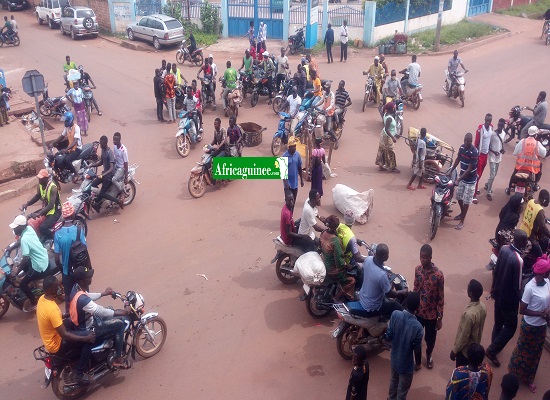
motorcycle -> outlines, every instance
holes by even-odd
[[[458,96],[461,102],[461,106],[464,107],[465,101],[465,80],[464,76],[466,72],[462,71],[456,71],[454,75],[455,77],[455,83],[452,88],[452,90],[449,90],[452,80],[448,70],[445,70],[445,86],[443,86],[443,89],[446,93],[448,97],[453,97],[455,100]]]
[[[299,52],[301,48],[303,48],[305,45],[304,27],[299,27],[295,28],[295,34],[290,36],[288,39],[287,51],[289,51],[291,55],[293,55]]]
[[[18,35],[18,33],[14,33],[11,39],[9,38],[8,37],[7,33],[4,33],[0,35],[0,46],[1,48],[4,44],[8,45],[19,46],[20,44],[20,39]]]
[[[292,284],[298,281],[300,278],[299,272],[294,269],[295,262],[304,252],[299,248],[287,245],[283,242],[280,236],[279,236],[273,240],[275,249],[277,253],[275,258],[276,266],[275,272],[278,279],[285,284]],[[297,232],[299,228],[300,220],[299,218],[295,223],[295,231]]]
[[[192,145],[194,148],[194,145],[202,140],[202,136],[198,134],[195,126],[194,117],[196,117],[196,111],[189,112],[187,111],[181,111],[179,115],[180,119],[177,133],[176,134],[176,149],[179,155],[184,158],[188,156]]]
[[[283,111],[287,111],[284,109],[282,109],[282,106],[285,102],[288,97],[291,93],[291,88],[296,85],[295,79],[286,79],[283,83],[283,88],[278,93],[273,100],[272,105],[273,111],[277,114]]]
[[[45,167],[53,176],[53,178],[56,184],[71,182],[75,175],[63,166],[63,162],[65,154],[58,151],[54,156],[53,148],[48,148],[43,162]],[[83,179],[84,171],[89,168],[92,164],[97,163],[99,159],[97,154],[97,150],[99,146],[99,142],[94,142],[83,145],[82,150],[78,157],[72,163],[77,173],[77,179]],[[62,150],[67,147],[68,141],[62,141],[56,146],[57,150]]]
[[[43,91],[43,99],[42,103],[39,108],[40,113],[44,116],[48,117],[50,116],[57,117],[55,116],[63,117],[66,112],[70,111],[70,107],[67,106],[67,97],[65,96],[54,97],[50,98],[48,95],[48,84],[46,84]]]
[[[510,196],[511,192],[523,194],[524,199],[526,202],[533,198],[533,194],[537,189],[536,187],[535,176],[532,172],[524,170],[518,170],[514,175],[512,181],[512,188],[505,188],[505,193]]]
[[[244,71],[239,71],[239,78],[242,83],[242,90],[243,98],[246,98],[248,94],[252,94],[253,92],[253,84],[252,79],[253,81],[252,73],[248,73]]]
[[[431,240],[435,238],[438,228],[443,217],[449,215],[449,209],[454,192],[454,180],[445,175],[435,175],[434,177],[435,187],[433,188],[431,198],[430,217],[429,221],[430,229],[429,236]]]
[[[288,143],[288,139],[290,132],[290,126],[292,119],[290,115],[284,112],[279,112],[279,121],[276,133],[274,135],[272,140],[271,149],[273,156],[277,156],[280,154],[282,145],[286,145]]]
[[[202,48],[198,48],[194,50],[192,54],[190,54],[187,46],[186,45],[187,39],[184,39],[181,44],[179,49],[176,53],[176,60],[179,64],[183,64],[186,61],[193,63],[197,66],[202,66],[204,61],[204,57],[203,55]]]
[[[509,114],[509,118],[505,126],[504,130],[506,134],[504,143],[510,142],[517,135],[519,141],[521,130],[534,118],[523,114],[520,112],[528,108],[526,107],[515,106],[511,108]],[[550,130],[550,124],[543,124],[538,128],[546,131]],[[541,135],[547,139],[548,139],[548,135]],[[539,135],[537,135],[537,140],[539,140]],[[545,147],[549,144],[547,143]]]
[[[260,96],[269,96],[269,80],[267,74],[263,70],[259,70],[259,76],[253,78],[253,86],[254,84],[253,91],[251,97],[251,107],[255,107],[258,102]],[[272,87],[272,92],[274,91]]]
[[[416,87],[412,88],[408,85],[409,79],[409,73],[406,71],[400,71],[400,73],[404,75],[401,79],[401,87],[405,96],[402,96],[402,100],[412,105],[416,111],[420,106],[420,104],[423,100],[421,92],[423,87],[422,84],[417,84]]]
[[[123,318],[125,324],[123,353],[125,357],[131,356],[135,361],[135,353],[144,358],[149,358],[155,355],[163,348],[167,335],[167,324],[156,312],[145,312],[143,295],[130,290],[125,296],[115,292],[112,295],[113,299],[120,299],[131,311],[128,317]],[[90,389],[91,385],[77,383],[74,374],[74,370],[80,354],[79,350],[65,358],[59,357],[46,351],[43,345],[34,350],[35,360],[44,362],[45,368],[44,389],[51,385],[54,394],[61,400],[74,399],[80,397]],[[115,373],[119,369],[113,365],[115,354],[113,338],[109,338],[94,346],[91,351],[90,364],[87,374],[91,376],[92,384],[110,373]],[[123,369],[131,368],[131,363],[128,359]]]
[[[376,102],[375,85],[374,77],[373,77],[369,75],[367,79],[367,83],[365,85],[365,91],[362,112],[366,111],[365,110],[366,105],[370,102]]]
[[[82,87],[86,113],[88,122],[90,122],[92,112],[95,108],[93,104],[93,95],[92,88],[88,85],[86,85]]]
[[[183,108],[184,101],[187,96],[186,92],[185,90],[186,86],[175,85],[176,103],[176,109],[179,110]]]
[[[213,105],[213,109],[216,110],[215,101],[215,94],[211,87],[213,76],[209,74],[201,78],[201,102],[203,106],[203,112],[208,104]]]
[[[242,101],[242,93],[241,95],[242,85],[238,79],[236,82],[236,88],[231,91],[227,94],[227,105],[228,109],[224,110],[225,117],[228,117],[228,115],[232,115],[236,117],[238,116],[238,111]],[[225,89],[227,85],[226,84],[225,79],[221,76],[220,81],[222,84],[223,89]]]

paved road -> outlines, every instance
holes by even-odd
[[[22,44],[19,48],[3,48],[0,57],[10,82],[18,82],[26,69],[39,69],[50,83],[51,95],[62,93],[62,64],[67,53],[91,74],[98,87],[95,93],[105,116],[93,118],[88,140],[120,130],[132,161],[140,164],[136,178],[141,182],[135,202],[121,213],[103,214],[90,223],[89,243],[96,272],[92,289],[102,290],[108,285],[120,291],[134,289],[144,294],[147,309],[159,311],[169,325],[169,336],[163,351],[150,360],[136,362],[132,370],[106,380],[90,396],[210,399],[222,396],[228,399],[252,399],[342,398],[351,366],[339,357],[328,333],[337,326],[333,318],[313,321],[298,298],[300,285],[283,286],[268,263],[274,254],[271,240],[277,235],[282,198],[282,183],[270,181],[239,181],[219,190],[209,190],[201,200],[192,199],[187,190],[188,173],[201,154],[196,148],[186,160],[177,156],[174,146],[175,125],[157,125],[151,84],[154,70],[163,56],[172,61],[175,49],[155,53],[133,52],[100,40],[73,41],[35,23],[30,17],[18,13]],[[400,174],[380,174],[374,164],[381,124],[375,108],[360,113],[364,79],[360,72],[371,63],[363,53],[353,53],[347,64],[325,64],[321,56],[318,60],[323,78],[338,80],[345,77],[353,102],[340,148],[332,158],[337,177],[326,182],[321,215],[335,213],[330,193],[335,183],[344,183],[358,190],[375,189],[375,207],[369,224],[353,228],[357,236],[373,242],[386,242],[390,248],[389,264],[412,281],[420,246],[427,241],[429,191],[406,191],[411,153],[402,140],[396,145]],[[447,99],[441,88],[448,56],[420,57],[425,100],[418,111],[405,110],[405,126],[424,127],[458,148],[465,132],[474,130],[487,112],[503,118],[514,104],[532,104],[545,81],[547,48],[538,40],[539,22],[517,19],[522,33],[460,54],[468,68],[466,108],[462,110],[456,100]],[[434,242],[434,261],[446,274],[446,310],[434,357],[436,369],[421,371],[415,376],[409,399],[440,400],[453,366],[448,357],[459,318],[468,301],[464,288],[472,277],[480,280],[488,290],[491,275],[484,269],[490,251],[487,240],[493,233],[499,211],[507,199],[502,190],[513,167],[512,148],[507,146],[492,204],[482,197],[479,205],[472,206],[463,232],[454,231],[454,222],[444,222]],[[53,394],[40,391],[44,367],[32,359],[32,350],[40,344],[35,318],[11,308],[1,322],[3,343],[0,391],[6,399],[52,398]],[[267,127],[262,145],[246,150],[245,155],[269,155],[270,137],[278,121],[262,99],[252,111],[247,103],[240,111],[240,121],[255,121]],[[370,397],[378,399],[386,397],[389,371],[389,352],[369,356],[371,371]],[[0,243],[6,244],[12,239],[8,226],[24,197],[3,203],[0,212]],[[550,388],[544,377],[548,372],[550,357],[544,351],[537,380],[541,393]],[[307,193],[308,186],[300,190],[294,217],[299,218]],[[403,69],[410,60],[403,58],[389,58],[390,68]],[[206,138],[210,139],[214,113],[205,112]],[[489,311],[483,343],[488,346],[493,311]],[[494,397],[505,369],[495,370]],[[514,346],[511,342],[500,357],[505,363]],[[184,66],[182,71],[188,79],[196,72]],[[215,55],[219,66],[227,55]],[[541,185],[548,187],[547,175]],[[528,397],[524,387],[520,395]],[[207,281],[196,274],[206,274]]]

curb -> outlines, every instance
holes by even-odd
[[[151,49],[145,47],[140,44],[136,44],[129,41],[112,37],[106,36],[101,34],[98,36],[102,39],[112,43],[115,44],[119,45],[125,48],[136,51],[151,51]]]
[[[20,178],[19,181],[23,181],[21,185],[16,189],[10,189],[0,192],[0,202],[2,202],[18,196],[30,190],[36,186],[36,176],[26,178]],[[14,182],[16,181],[11,181]]]

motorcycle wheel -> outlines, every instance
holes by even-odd
[[[157,354],[162,348],[165,342],[167,335],[167,326],[164,320],[161,317],[157,316],[148,320],[145,325],[141,326],[137,332],[134,339],[134,343],[137,353],[144,358],[149,358]],[[155,337],[149,337],[150,334]]]
[[[251,106],[254,107],[257,105],[259,97],[259,94],[256,92],[255,91],[252,95],[251,100]]]
[[[0,319],[5,315],[8,310],[10,306],[10,304],[8,300],[5,296],[0,296]]]
[[[187,135],[181,134],[183,135],[178,136],[176,142],[176,149],[178,154],[183,158],[187,157],[189,155],[190,151],[190,143],[189,139]]]
[[[184,55],[182,51],[177,51],[176,54],[176,59],[177,63],[182,64],[184,63],[185,59]]]
[[[74,225],[79,226],[84,230],[84,235],[87,236],[88,230],[86,219],[79,215],[74,218]]]
[[[188,181],[188,189],[190,194],[195,198],[199,198],[203,196],[206,190],[206,183],[203,174],[191,174],[191,175]]]
[[[51,116],[52,112],[51,108],[47,105],[46,104],[42,104],[39,109],[40,113],[44,116]],[[2,43],[1,40],[0,43]],[[0,46],[1,48],[1,44]]]
[[[362,111],[363,113],[371,95],[371,90],[367,90],[364,96],[364,100],[362,108]]]
[[[432,207],[430,219],[430,240],[433,240],[435,238],[438,228],[440,224],[442,212],[440,204],[436,204],[435,207]]]
[[[280,137],[274,137],[272,141],[271,148],[271,149],[273,156],[277,156],[280,154],[282,143],[282,141]]]
[[[287,284],[292,284],[296,282],[300,279],[299,277],[287,272],[286,269],[290,266],[291,256],[287,254],[283,254],[277,259],[276,266],[276,274],[278,278],[282,283]]]
[[[352,348],[358,340],[357,335],[358,337],[359,328],[356,326],[350,326],[346,331],[337,338],[337,344],[336,342],[338,354],[345,360],[351,360],[353,356]]]
[[[312,290],[309,295],[306,298],[306,302],[305,300],[307,312],[315,319],[321,319],[326,317],[330,314],[332,310],[326,310],[317,308],[317,305],[315,300],[314,299],[314,295]]]
[[[420,106],[421,100],[420,102],[420,97],[417,95],[416,95],[413,101],[413,108],[416,110],[418,110]]]
[[[18,36],[15,36],[13,43],[14,46],[19,46],[20,44],[20,40]]]
[[[86,111],[87,121],[90,122],[91,118],[91,103],[90,105],[86,105]]]
[[[204,61],[203,56],[203,55],[199,53],[200,54],[195,55],[195,57],[193,59],[193,63],[197,66],[202,66]]]
[[[136,194],[136,186],[134,182],[133,181],[129,181],[124,187],[124,193],[126,197],[124,199],[123,203],[125,207],[131,204],[135,198]]]
[[[76,399],[82,396],[87,390],[88,386],[81,386],[77,387],[73,390],[68,393],[65,393],[64,389],[66,381],[70,374],[70,369],[66,367],[61,372],[58,376],[53,375],[51,385],[52,385],[52,389],[57,398],[61,400],[69,400]]]
[[[460,92],[459,96],[460,98],[462,108],[463,106],[464,108],[465,100],[465,92]]]
[[[275,114],[277,114],[281,111],[282,111],[281,107],[283,103],[283,101],[282,97],[280,97],[276,96],[272,103],[273,112],[274,110]]]
[[[244,83],[243,84],[242,90],[243,98],[246,98],[248,93],[248,85]]]

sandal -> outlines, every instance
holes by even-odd
[[[418,189],[426,189],[427,187],[421,184],[422,185],[418,185],[417,188]]]
[[[461,214],[458,215],[453,218],[455,221],[458,221],[462,219],[462,218]]]
[[[388,172],[396,173],[400,173],[400,170],[396,169],[398,168],[394,168],[392,169]]]
[[[531,383],[532,384],[528,384],[528,386],[529,390],[533,393],[537,393],[537,386],[535,384]]]
[[[411,185],[407,185],[407,187],[405,187],[409,190],[413,190],[414,192],[415,188],[415,187]]]
[[[379,171],[388,171],[388,169],[387,168],[383,166],[379,166]]]

